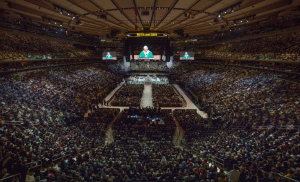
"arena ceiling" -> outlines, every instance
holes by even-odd
[[[24,17],[30,18],[34,22],[49,24],[55,26],[59,26],[72,29],[76,31],[94,35],[100,35],[104,36],[111,33],[112,30],[119,30],[124,37],[126,32],[141,31],[148,28],[152,31],[160,31],[172,33],[175,30],[182,29],[185,34],[194,35],[200,35],[225,30],[238,25],[249,24],[256,22],[271,21],[282,18],[287,18],[289,16],[299,12],[300,0],[0,0],[0,5],[5,11],[14,13]]]

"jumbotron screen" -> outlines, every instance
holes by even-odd
[[[194,52],[188,51],[180,51],[180,60],[194,60]]]
[[[163,55],[161,55],[164,51],[164,47],[163,47],[159,45],[153,45],[149,44],[151,45],[143,45],[137,46],[134,48],[133,49],[133,55],[131,55],[131,59],[138,60],[161,60]]]
[[[105,60],[117,60],[117,56],[116,51],[103,51],[102,54],[102,59]]]

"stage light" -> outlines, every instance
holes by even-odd
[[[228,13],[226,12],[228,11],[224,11],[224,14]]]
[[[244,21],[241,20],[240,22],[242,23]]]
[[[220,18],[221,16],[219,13],[218,17]]]
[[[73,20],[74,19],[77,17],[73,16]]]

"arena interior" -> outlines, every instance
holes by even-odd
[[[0,182],[192,182],[300,182],[300,0],[22,0],[0,0]]]

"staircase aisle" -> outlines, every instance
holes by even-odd
[[[142,107],[140,108],[147,107],[153,107],[153,103],[152,90],[152,85],[150,84],[144,84],[144,88],[142,97],[140,106]]]
[[[112,143],[113,142],[114,142],[113,132],[112,128],[113,124],[118,118],[121,114],[121,112],[120,112],[107,127],[105,131],[105,134],[104,139],[105,145],[108,145]]]
[[[173,142],[174,146],[182,149],[184,148],[181,146],[180,145],[182,138],[183,140],[184,135],[184,131],[181,127],[179,123],[176,118],[175,118],[173,114],[172,115],[173,121],[174,121],[176,125],[176,129],[175,133],[173,137]]]

